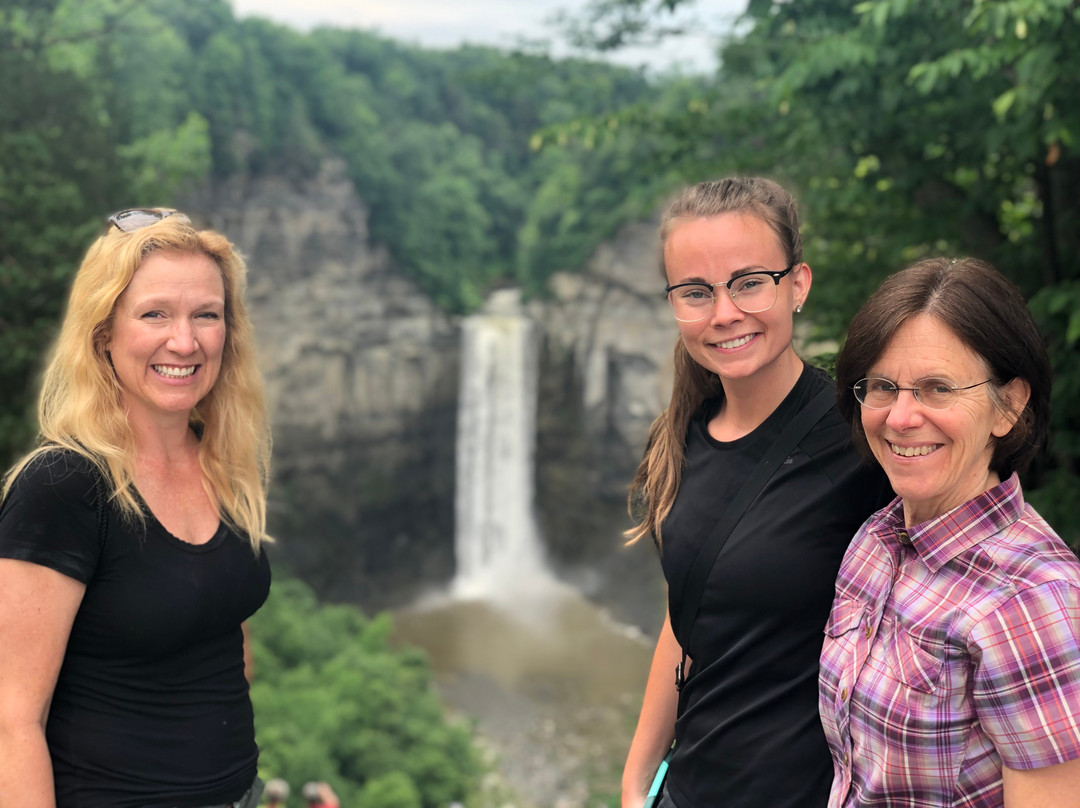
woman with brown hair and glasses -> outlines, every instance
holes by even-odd
[[[651,536],[658,546],[668,589],[668,612],[656,647],[639,721],[623,772],[623,808],[640,808],[657,767],[675,741],[661,805],[671,808],[825,808],[833,768],[817,712],[816,684],[819,652],[836,572],[851,536],[866,517],[892,496],[881,472],[862,465],[836,407],[834,384],[827,374],[804,363],[792,345],[795,312],[801,312],[811,287],[811,269],[804,261],[795,202],[783,188],[765,179],[732,178],[689,187],[667,210],[661,231],[668,298],[679,330],[671,404],[653,424],[648,445],[631,490],[632,512],[641,514],[631,540]],[[718,532],[727,536],[722,548],[713,538]]]
[[[1019,478],[1047,438],[1053,375],[1044,342],[1019,290],[993,267],[979,260],[934,258],[921,261],[887,278],[855,316],[836,364],[841,413],[850,421],[857,446],[881,463],[898,497],[864,523],[842,561],[821,655],[820,710],[836,771],[829,808],[872,806],[964,806],[968,808],[1076,808],[1080,801],[1080,565],[1074,553],[1025,499]]]
[[[185,215],[160,208],[115,213],[106,232],[90,248],[75,278],[62,328],[45,372],[39,407],[40,445],[11,469],[4,482],[0,527],[0,804],[30,807],[254,806],[259,796],[253,717],[245,673],[243,624],[267,597],[271,574],[264,551],[269,439],[261,376],[256,366],[252,328],[244,305],[245,265],[233,246],[217,232],[196,230]]]

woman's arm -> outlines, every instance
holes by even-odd
[[[1070,564],[1068,578],[1049,580],[1020,590],[973,626],[970,639],[981,657],[973,678],[972,699],[979,721],[1005,763],[1002,767],[1004,805],[1008,808],[1080,808],[1080,760],[1074,756],[1080,748],[1080,670],[1076,663],[1077,644],[1080,639],[1080,589]],[[1070,762],[1045,764],[1063,757],[1073,757]]]
[[[241,625],[243,640],[243,656],[245,677],[250,686],[254,678],[254,656],[249,629],[246,620]]]
[[[24,808],[54,808],[55,802],[51,763],[45,737],[45,727],[49,706],[73,622],[85,590],[85,584],[49,568],[25,561],[0,558],[0,667],[0,805]]]
[[[1037,769],[1021,770],[1003,767],[1004,808],[1080,808],[1080,758],[1066,762]]]
[[[675,671],[682,658],[682,651],[673,633],[670,623],[670,614],[666,614],[654,653],[638,723],[626,761],[622,779],[622,808],[641,808],[657,769],[673,742],[678,701],[678,693],[675,687]]]

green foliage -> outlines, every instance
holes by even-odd
[[[129,198],[145,201],[145,205],[153,205],[163,189],[182,187],[189,182],[206,177],[211,164],[207,121],[196,113],[192,113],[176,128],[155,131],[131,143],[117,146],[117,157],[132,166],[128,188]]]
[[[564,12],[556,17],[561,22],[569,41],[579,47],[608,51],[631,45],[645,45],[654,44],[665,37],[684,33],[686,27],[696,23],[690,19],[678,19],[674,16],[679,8],[693,5],[692,1],[682,0],[592,0],[580,19]]]
[[[0,72],[6,85],[0,118],[0,382],[7,393],[0,415],[0,453],[9,456],[28,442],[32,382],[78,257],[109,210],[136,204],[165,204],[191,182],[272,173],[306,179],[327,155],[340,155],[370,211],[371,236],[439,303],[453,312],[474,309],[492,287],[511,281],[540,296],[554,272],[573,271],[622,223],[649,213],[667,192],[685,182],[731,173],[766,174],[792,187],[802,202],[806,256],[816,273],[808,314],[821,340],[839,339],[851,315],[885,275],[925,255],[967,253],[989,259],[1038,301],[1063,396],[1074,394],[1078,325],[1050,304],[1080,279],[1080,70],[1080,9],[1073,0],[975,0],[751,1],[737,31],[723,44],[720,74],[650,83],[640,74],[606,65],[472,47],[441,53],[405,47],[363,32],[321,29],[307,35],[260,19],[237,21],[226,0],[13,0],[0,7]],[[608,45],[665,35],[690,0],[596,0],[581,31]],[[1080,475],[1080,424],[1056,414],[1054,449],[1032,476],[1033,483]],[[1070,411],[1065,397],[1054,412]]]
[[[404,774],[400,772],[392,772],[386,775],[373,779],[365,785],[358,798],[356,804],[360,808],[422,808],[423,804],[420,793],[412,781]]]
[[[1044,517],[1075,547],[1080,548],[1080,526],[1074,508],[1080,467],[1080,409],[1076,406],[1080,398],[1080,363],[1076,360],[1080,352],[1080,279],[1042,289],[1028,303],[1047,341],[1054,375],[1051,403],[1051,438],[1047,458],[1036,468],[1038,489],[1030,492],[1028,497]]]
[[[524,274],[528,289],[543,290],[543,279],[560,267],[551,263],[567,256],[577,261],[613,226],[589,231],[589,218],[572,237],[573,249],[544,252],[519,248],[532,201],[542,189],[551,162],[573,164],[583,159],[579,153],[545,158],[543,167],[528,144],[533,130],[567,116],[591,114],[644,97],[649,87],[631,72],[607,66],[567,62],[474,48],[445,53],[430,53],[397,45],[360,32],[322,29],[306,35],[264,21],[223,19],[213,31],[190,32],[192,14],[162,0],[154,0],[144,7],[171,33],[159,35],[163,43],[182,36],[182,47],[166,49],[169,73],[185,76],[184,108],[207,120],[214,175],[275,173],[309,177],[325,154],[343,156],[361,197],[368,204],[372,239],[387,245],[401,269],[416,279],[439,305],[458,312],[475,309],[491,287]],[[594,162],[595,168],[584,175],[592,187],[607,187],[612,198],[632,197],[633,177],[620,173],[616,162]],[[129,69],[139,63],[140,43],[125,43],[114,56],[116,78],[122,82]],[[629,207],[605,208],[605,220],[626,221]],[[558,200],[564,209],[589,203],[581,194]],[[146,106],[177,125],[177,116],[159,103]]]
[[[123,103],[111,86],[100,81],[100,66],[108,61],[108,39],[125,4],[95,2],[90,3],[12,2],[0,9],[0,72],[5,86],[0,111],[0,294],[0,388],[5,392],[0,414],[0,459],[8,460],[28,448],[33,438],[32,411],[36,376],[65,299],[67,286],[82,253],[103,227],[108,212],[135,204],[167,204],[170,195],[193,176],[205,172],[205,135],[197,117],[173,126],[160,122],[136,139],[128,136]]]
[[[791,187],[801,202],[806,260],[814,267],[814,289],[806,312],[822,339],[840,339],[852,314],[887,274],[928,255],[969,254],[989,260],[1022,287],[1046,334],[1056,374],[1052,449],[1024,482],[1034,501],[1045,504],[1053,525],[1074,542],[1080,541],[1080,516],[1062,507],[1062,493],[1080,487],[1080,423],[1073,415],[1080,395],[1075,285],[1080,279],[1080,74],[1075,65],[1080,46],[1080,7],[1071,0],[942,0],[932,3],[891,0],[840,3],[835,0],[751,0],[740,32],[723,46],[721,74],[701,88],[663,87],[663,98],[683,97],[681,105],[632,106],[594,121],[593,132],[611,121],[655,140],[651,164],[688,182],[726,174],[765,174]],[[591,5],[613,26],[627,13],[662,30],[667,12],[643,0],[597,0]],[[575,135],[566,125],[550,137]],[[674,0],[673,6],[693,5],[689,0]]]
[[[1056,375],[1051,449],[1026,481],[1034,501],[1046,504],[1051,522],[1072,542],[1080,541],[1080,519],[1037,490],[1043,486],[1063,490],[1080,482],[1080,421],[1073,415],[1080,390],[1076,371],[1080,323],[1074,319],[1080,270],[1080,203],[1073,189],[1080,187],[1080,76],[1067,57],[1080,49],[1080,8],[1064,0],[1021,0],[996,3],[955,0],[928,5],[896,0],[870,0],[849,11],[824,1],[774,7],[759,16],[744,46],[762,49],[777,42],[771,68],[775,82],[759,78],[775,108],[788,110],[778,129],[787,135],[794,120],[801,128],[811,114],[822,122],[808,148],[828,173],[799,165],[793,177],[809,205],[812,227],[807,249],[825,256],[822,289],[842,316],[831,327],[841,326],[854,304],[887,273],[928,254],[974,254],[991,261],[1025,290],[1046,337]],[[840,288],[858,293],[843,299]]]
[[[387,245],[401,269],[418,281],[437,303],[453,311],[475,310],[491,287],[516,278],[532,291],[542,292],[545,278],[558,269],[573,269],[601,238],[637,210],[618,201],[635,198],[636,176],[621,170],[628,161],[624,150],[607,155],[569,153],[541,158],[529,147],[529,138],[537,128],[571,116],[591,115],[646,97],[650,87],[632,72],[603,65],[569,62],[479,48],[437,54],[400,46],[361,32],[322,29],[306,35],[260,20],[237,22],[214,11],[221,23],[211,30],[194,25],[191,12],[163,0],[152,0],[142,12],[158,20],[159,33],[150,38],[165,56],[155,72],[183,76],[186,84],[175,93],[164,78],[162,97],[133,108],[133,127],[141,133],[155,119],[181,124],[178,108],[207,120],[213,175],[276,173],[309,177],[325,154],[343,156],[361,197],[368,204],[372,239]],[[571,171],[581,161],[589,164],[574,195],[556,200],[561,209],[587,208],[575,228],[548,251],[531,243],[534,200],[541,196],[553,205],[551,187],[545,184],[553,164]],[[150,45],[122,37],[113,54],[113,78],[124,86]],[[603,200],[589,197],[599,188],[606,189]]]
[[[475,789],[480,769],[468,727],[446,721],[431,685],[430,672],[423,653],[411,648],[395,649],[390,645],[391,622],[386,614],[369,619],[356,608],[344,605],[319,605],[312,590],[297,580],[276,581],[266,604],[249,622],[257,674],[251,692],[255,708],[257,740],[261,749],[260,767],[264,777],[282,777],[295,785],[311,780],[328,780],[345,805],[411,808],[439,808],[455,800],[461,801]]]
[[[171,204],[180,191],[209,180],[270,174],[301,180],[312,177],[324,156],[341,156],[370,212],[370,233],[438,304],[452,311],[472,311],[495,285],[513,282],[541,295],[552,272],[577,269],[599,241],[651,204],[652,178],[634,170],[643,144],[623,143],[560,153],[530,148],[533,132],[563,119],[599,114],[649,97],[654,91],[639,74],[616,67],[469,47],[454,52],[424,52],[357,31],[321,30],[306,34],[259,19],[236,20],[227,0],[11,0],[0,6],[0,71],[5,87],[0,118],[0,383],[6,394],[0,410],[0,459],[9,460],[32,442],[31,414],[36,374],[56,325],[71,275],[107,213],[126,206]]]

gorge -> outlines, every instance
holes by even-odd
[[[278,562],[313,585],[326,599],[349,601],[371,609],[403,605],[425,592],[444,588],[454,577],[455,454],[461,369],[462,318],[438,310],[367,233],[367,211],[338,160],[326,159],[317,175],[304,179],[235,177],[222,184],[206,187],[183,203],[237,243],[249,262],[249,300],[270,400],[275,439],[271,515]],[[545,554],[556,574],[590,597],[612,605],[619,617],[648,631],[658,624],[662,583],[652,547],[623,548],[626,489],[644,445],[649,424],[667,400],[674,329],[660,289],[655,221],[630,225],[597,249],[585,268],[555,275],[546,298],[524,301],[521,311],[536,328],[535,515]]]

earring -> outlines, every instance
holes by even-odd
[[[802,304],[799,304],[795,307],[794,312],[795,314],[801,313],[801,312],[803,308]]]

